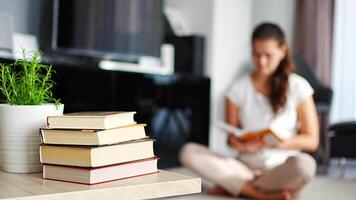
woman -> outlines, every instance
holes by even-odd
[[[301,151],[316,151],[319,140],[318,136],[319,130],[315,104],[312,97],[313,90],[305,79],[293,73],[293,66],[284,34],[276,24],[265,23],[258,26],[254,31],[252,37],[253,60],[255,67],[254,71],[237,79],[226,95],[226,120],[230,125],[249,130],[258,130],[273,126],[283,131],[279,134],[284,140],[273,146],[266,143],[263,138],[247,142],[241,142],[234,134],[229,134],[228,145],[239,152],[239,160],[215,154],[206,147],[196,144],[190,143],[181,148],[180,159],[183,165],[195,171],[203,177],[215,182],[217,186],[209,191],[213,193],[224,191],[234,196],[241,195],[257,199],[287,199],[296,198],[303,187],[315,175],[316,163],[312,157]]]

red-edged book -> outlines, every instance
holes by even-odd
[[[156,173],[158,172],[157,164],[158,158],[154,157],[146,159],[123,163],[101,167],[92,168],[82,167],[77,167],[56,165],[44,164],[43,167],[43,178],[46,179],[62,181],[76,183],[85,184],[89,185],[102,183],[144,175]]]

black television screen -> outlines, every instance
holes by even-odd
[[[56,51],[79,55],[110,59],[135,61],[141,55],[159,57],[161,44],[163,43],[163,21],[162,0],[57,0],[54,4],[54,18],[52,40],[52,48]]]

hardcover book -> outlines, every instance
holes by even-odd
[[[134,140],[146,138],[145,128],[145,124],[136,124],[110,129],[103,130],[87,129],[82,130],[72,129],[51,129],[45,128],[41,129],[41,139],[44,144],[51,144],[74,145],[85,145],[98,146],[103,145],[120,143],[129,141]]]
[[[92,184],[104,183],[105,182],[123,179],[149,174],[158,173],[157,164],[158,157],[151,158],[129,162],[101,167],[94,168],[76,167],[56,165],[44,164],[43,167],[43,178],[45,179],[58,180],[68,182],[78,183],[91,185]]]
[[[143,159],[154,157],[153,144],[153,139],[142,139],[113,145],[109,145],[96,147],[84,146],[77,146],[55,145],[40,145],[40,159],[41,163],[47,164],[66,165],[70,166],[89,167],[98,167],[127,162]]]
[[[109,129],[118,127],[123,126],[135,124],[134,117],[135,112],[78,112],[72,113],[62,115],[54,116],[47,116],[47,128],[68,129]]]

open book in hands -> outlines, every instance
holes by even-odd
[[[280,133],[276,128],[272,128],[272,127],[260,130],[254,131],[249,131],[242,129],[240,129],[225,122],[221,121],[217,121],[215,124],[216,127],[225,132],[233,134],[242,141],[245,142],[251,141],[258,138],[264,138],[267,144],[270,145],[274,145],[282,141],[282,138],[278,135],[280,135]]]

